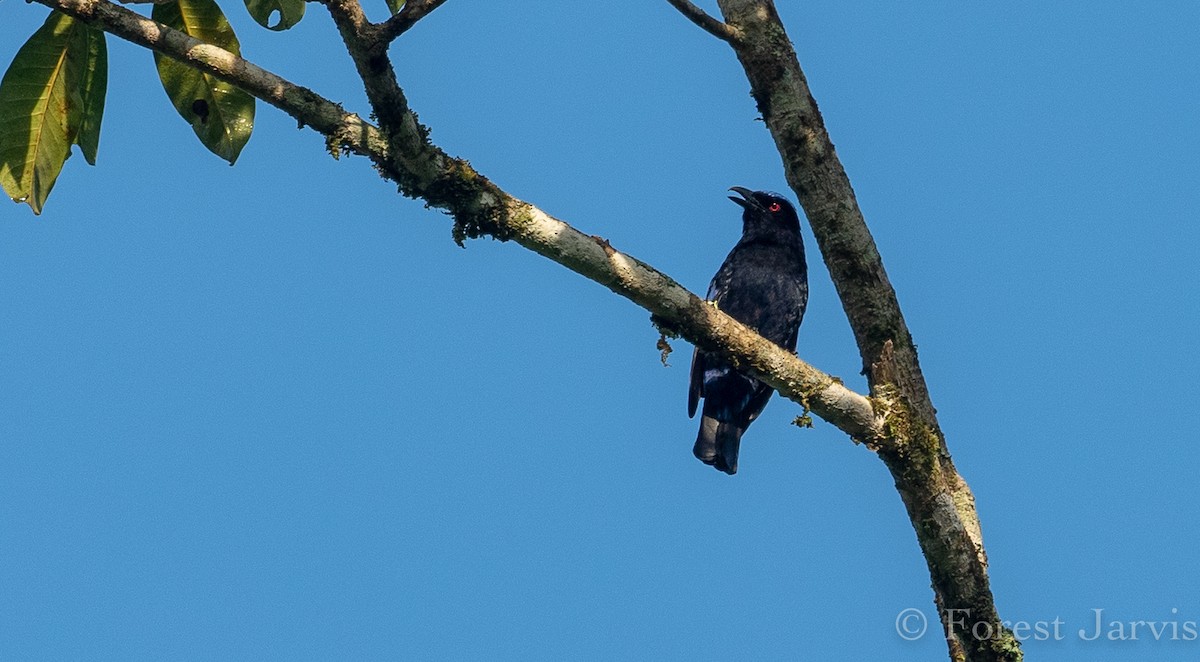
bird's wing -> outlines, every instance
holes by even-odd
[[[698,407],[699,400],[705,396],[705,374],[708,366],[707,355],[698,348],[694,351],[691,367],[688,400],[688,408],[689,418],[694,417]],[[706,294],[706,300],[718,304],[727,291],[729,279],[728,267],[723,264],[712,280]]]
[[[724,297],[728,290],[729,282],[731,278],[731,270],[728,258],[725,262],[714,276],[710,284],[705,297],[707,301],[718,302]]]
[[[699,400],[703,395],[704,387],[705,357],[698,348],[694,352],[691,365],[688,398],[688,410],[689,418],[693,418],[696,412]]]

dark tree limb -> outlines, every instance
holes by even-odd
[[[446,0],[408,0],[400,11],[379,25],[377,38],[385,43],[390,43],[412,27],[420,20],[446,2]]]
[[[737,39],[740,33],[733,27],[713,17],[689,0],[666,0],[692,22],[714,36],[725,41],[731,42]]]
[[[806,213],[854,333],[874,400],[886,404],[887,441],[878,452],[891,472],[914,527],[932,577],[936,602],[943,617],[951,609],[956,618],[944,620],[952,660],[1021,660],[1019,644],[1000,621],[990,588],[986,558],[972,492],[954,467],[917,359],[916,349],[874,241],[868,229],[848,177],[839,160],[787,34],[771,0],[717,0],[726,22],[742,35],[730,42],[749,79],[752,95],[782,157],[786,178]]]

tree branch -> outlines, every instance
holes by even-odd
[[[420,20],[446,2],[446,0],[408,0],[400,11],[379,25],[377,36],[385,45],[393,41],[416,24]]]
[[[729,29],[740,37],[730,40],[747,73],[754,96],[784,160],[787,177],[805,209],[856,336],[874,397],[867,399],[736,322],[655,269],[505,193],[461,159],[453,158],[431,143],[397,83],[378,27],[367,22],[355,0],[326,0],[358,70],[379,123],[378,129],[332,102],[221,49],[203,43],[104,0],[36,0],[43,4],[225,80],[276,106],[329,138],[329,145],[368,156],[384,176],[396,182],[403,193],[453,215],[456,240],[487,235],[516,242],[602,284],[650,311],[660,325],[705,349],[719,353],[854,437],[877,448],[895,479],[930,568],[937,602],[942,611],[965,609],[965,623],[945,622],[952,656],[975,660],[1020,660],[1019,646],[999,621],[990,590],[973,497],[950,460],[896,298],[777,14],[770,0],[719,0]],[[978,624],[993,637],[971,637]]]
[[[429,142],[427,129],[421,125],[409,107],[406,96],[397,81],[387,50],[387,44],[376,36],[377,28],[366,19],[357,0],[319,0],[328,10],[355,65],[375,117],[392,146],[395,154],[403,159],[401,164],[386,175],[401,185],[401,190],[413,197],[424,197],[432,204],[448,210],[453,208],[426,197],[427,189],[437,180],[448,173],[449,162],[455,161]],[[417,179],[413,182],[406,181],[413,177]]]
[[[740,33],[736,28],[713,17],[689,0],[666,0],[696,25],[718,38],[731,43],[739,37]]]
[[[869,399],[848,389],[837,379],[811,366],[720,311],[646,263],[613,249],[607,241],[585,234],[501,190],[463,161],[449,156],[427,141],[427,133],[404,103],[388,116],[395,133],[388,135],[337,104],[215,46],[209,45],[105,0],[35,0],[44,5],[127,40],[152,49],[237,86],[280,109],[328,137],[330,144],[371,158],[383,176],[399,184],[405,195],[424,198],[430,206],[447,210],[455,219],[457,239],[487,235],[515,242],[605,286],[651,312],[660,325],[703,348],[731,359],[790,399],[805,406],[855,439],[874,447],[887,442],[881,423]],[[348,26],[354,20],[350,9],[341,16]]]
[[[886,404],[889,441],[879,452],[894,477],[930,569],[936,601],[942,614],[966,615],[944,623],[952,659],[985,660],[1020,660],[1021,651],[1011,632],[1001,624],[989,585],[986,557],[972,493],[953,465],[917,359],[916,350],[878,251],[859,208],[848,177],[837,156],[790,41],[771,0],[718,0],[725,21],[743,36],[730,42],[744,69],[759,110],[783,160],[786,177],[806,213],[856,338],[874,401]]]

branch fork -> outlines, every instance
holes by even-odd
[[[340,105],[217,47],[199,41],[106,0],[32,0],[238,86],[326,136],[331,146],[366,156],[406,194],[454,216],[456,240],[487,235],[513,241],[603,285],[649,311],[662,330],[731,359],[769,385],[874,450],[891,470],[929,566],[937,604],[944,609],[965,609],[971,618],[946,624],[948,645],[953,659],[1014,661],[1022,658],[1018,644],[999,620],[991,592],[973,496],[951,461],[902,315],[874,244],[771,0],[719,0],[724,22],[714,18],[688,0],[667,0],[691,21],[732,46],[746,71],[752,93],[781,154],[786,175],[807,215],[856,336],[871,389],[870,398],[849,390],[838,380],[766,340],[654,268],[506,193],[463,160],[450,156],[429,141],[428,132],[411,111],[388,58],[387,46],[446,0],[412,0],[386,22],[370,23],[357,0],[322,0],[337,26],[361,78],[378,127],[342,109]],[[971,633],[981,623],[998,636],[985,641],[971,637]]]

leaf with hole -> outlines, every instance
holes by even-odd
[[[233,165],[252,133],[256,101],[252,96],[232,85],[156,52],[154,56],[160,79],[167,94],[177,111],[192,127],[198,138],[210,150]],[[240,55],[240,45],[226,18],[213,0],[178,0],[174,2],[155,5],[151,14],[153,19],[202,41]]]
[[[253,18],[262,26],[272,30],[280,31],[288,29],[300,22],[304,15],[306,6],[305,0],[244,0],[248,11]],[[278,20],[273,26],[271,23],[273,16],[278,13]]]

